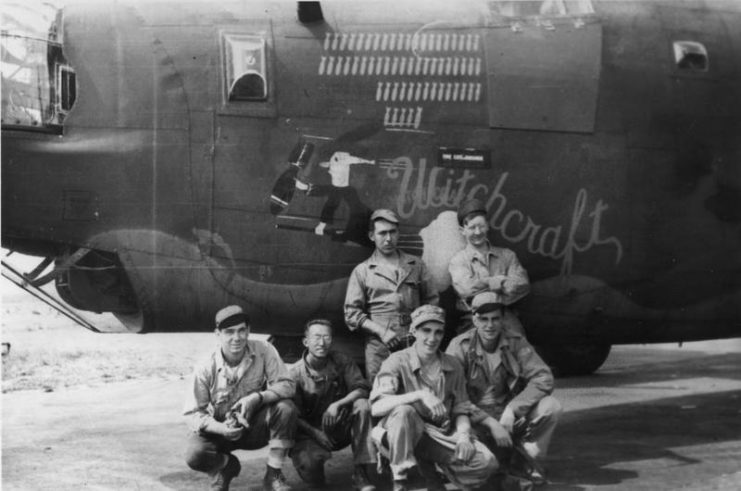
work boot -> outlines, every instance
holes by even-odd
[[[358,491],[375,491],[376,487],[370,483],[365,465],[355,465],[354,471],[352,476],[352,480],[353,488]]]
[[[216,472],[211,478],[210,491],[228,491],[231,480],[239,474],[241,470],[241,466],[238,459],[234,455],[229,454],[227,463],[224,468]]]
[[[541,465],[534,459],[524,457],[521,453],[516,453],[513,457],[510,466],[510,473],[515,476],[524,478],[532,482],[537,487],[548,483],[545,472],[545,471]]]
[[[307,466],[297,465],[294,461],[294,467],[297,472],[303,481],[313,488],[321,488],[326,485],[326,481],[323,463],[318,466],[309,467]]]
[[[394,480],[393,483],[393,491],[408,491],[409,489],[407,486],[407,480]]]
[[[286,479],[282,473],[281,469],[276,469],[268,466],[263,481],[263,491],[292,491],[292,488],[287,483]]]
[[[421,460],[418,463],[418,469],[425,481],[425,485],[428,491],[445,491],[446,489],[442,476],[437,471],[434,463],[429,461]]]

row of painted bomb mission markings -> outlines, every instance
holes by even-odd
[[[377,85],[375,101],[381,101],[440,102],[478,102],[481,96],[482,84],[472,82],[468,83],[452,82],[387,82],[379,81]]]
[[[476,34],[436,33],[361,33],[326,33],[323,46],[325,51],[416,51],[459,52],[478,52],[480,45],[480,36]]]
[[[477,77],[481,75],[483,63],[481,57],[467,57],[455,56],[441,57],[419,56],[362,56],[354,55],[342,56],[322,55],[319,62],[318,71],[319,76],[444,76],[467,77]]]

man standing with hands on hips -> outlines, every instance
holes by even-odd
[[[269,445],[266,473],[263,480],[263,490],[268,491],[291,491],[281,470],[289,449],[293,447],[298,410],[291,398],[294,394],[295,384],[274,347],[268,343],[249,339],[250,323],[248,315],[236,304],[217,311],[215,332],[219,347],[194,368],[193,380],[184,408],[184,414],[192,431],[188,441],[186,460],[191,469],[207,473],[211,480],[210,491],[227,491],[231,480],[238,475],[241,469],[239,461],[231,452],[236,449],[258,449]]]
[[[410,315],[413,310],[423,304],[438,305],[439,297],[431,277],[422,259],[408,254],[398,249],[399,229],[399,218],[392,210],[378,209],[370,216],[369,237],[375,244],[375,251],[367,260],[355,267],[349,279],[344,306],[345,322],[350,330],[360,330],[364,333],[366,370],[368,379],[372,382],[382,363],[393,351],[410,346],[414,341],[409,335]]]

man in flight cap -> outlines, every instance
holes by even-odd
[[[471,309],[470,302],[477,293],[486,291],[498,293],[505,304],[510,306],[528,294],[530,286],[527,273],[512,250],[491,245],[488,239],[489,226],[486,207],[479,199],[472,199],[461,202],[457,214],[461,232],[466,241],[466,246],[452,257],[449,264],[449,271],[454,289],[458,295],[457,309],[461,315],[458,332],[463,332],[471,327]],[[510,328],[517,330],[524,335],[524,329],[514,312],[508,310],[506,321]]]
[[[288,451],[293,445],[298,410],[291,399],[294,394],[295,385],[275,348],[268,343],[249,339],[250,323],[248,315],[238,305],[230,305],[218,311],[215,318],[215,332],[219,346],[204,360],[195,366],[193,377],[183,412],[191,430],[185,459],[192,469],[206,473],[211,477],[211,491],[228,491],[230,481],[239,474],[241,467],[238,459],[231,452],[236,449],[256,449],[268,446],[267,470],[263,480],[263,490],[268,491],[291,491],[281,470]]]
[[[415,340],[411,347],[391,354],[383,363],[374,383],[370,398],[372,415],[382,418],[373,433],[376,445],[383,450],[387,449],[393,480],[393,491],[409,490],[407,482],[409,469],[416,466],[427,482],[426,486],[429,491],[444,491],[445,487],[435,469],[436,463],[450,480],[461,489],[466,490],[483,485],[496,468],[497,464],[493,454],[473,436],[469,417],[476,409],[470,402],[466,391],[464,373],[459,361],[439,351],[445,330],[445,313],[442,308],[424,304],[412,313],[411,331]]]
[[[552,395],[554,380],[550,369],[538,355],[522,334],[507,328],[504,320],[506,307],[500,295],[488,291],[477,294],[471,302],[474,328],[452,339],[445,352],[462,363],[466,375],[468,395],[477,409],[470,417],[477,435],[495,454],[500,461],[509,462],[512,473],[523,475],[535,483],[545,483],[544,472],[539,462],[545,457],[554,430],[562,410],[560,403]]]
[[[438,294],[427,269],[421,258],[405,253],[398,248],[399,230],[399,218],[392,210],[378,209],[370,216],[369,237],[375,244],[375,250],[369,258],[355,267],[349,278],[344,305],[345,322],[350,330],[360,330],[364,333],[365,347],[366,373],[371,383],[384,361],[392,351],[408,346],[412,341],[408,334],[411,312],[421,304],[438,304]]]

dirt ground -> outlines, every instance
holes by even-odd
[[[189,373],[196,359],[209,349],[214,341],[214,335],[208,332],[187,334],[156,333],[141,335],[119,332],[94,333],[74,324],[71,320],[35,299],[29,299],[23,292],[2,296],[2,342],[10,345],[9,352],[3,356],[2,392],[39,389],[51,391],[80,386],[95,386],[105,383],[127,380],[182,378]],[[121,327],[117,320],[109,314],[98,315],[83,313],[102,330],[120,331]]]
[[[2,343],[10,343],[10,351],[3,356],[2,399],[2,490],[195,490],[207,488],[204,476],[188,469],[181,457],[186,430],[180,414],[191,366],[214,345],[214,333],[166,334],[91,333],[19,291],[2,286]],[[552,490],[741,490],[741,339],[686,344],[615,347],[606,364],[594,376],[558,379],[556,395],[566,408],[547,461]],[[231,489],[257,489],[264,470],[265,451],[238,452],[243,468]],[[353,461],[349,448],[337,453],[326,469],[330,491],[347,490]],[[106,330],[118,330],[117,320],[109,316],[88,316]],[[306,489],[289,463],[285,472],[294,490]],[[376,476],[380,491],[388,491],[388,476]]]

